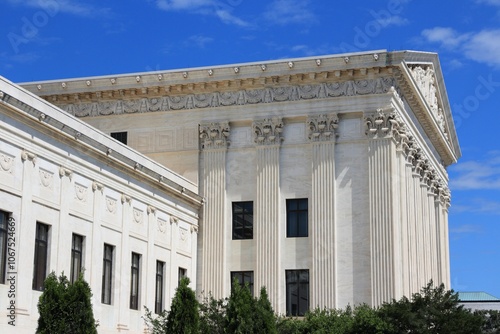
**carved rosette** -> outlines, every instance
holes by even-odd
[[[144,218],[143,212],[142,210],[135,208],[133,208],[133,221],[137,224],[142,224],[143,222],[143,216]]]
[[[44,187],[50,189],[52,189],[53,185],[53,173],[50,172],[40,168],[39,170],[40,184]]]
[[[117,209],[117,200],[108,196],[107,195],[105,200],[106,206],[106,208],[109,213],[114,214],[116,213]]]
[[[161,233],[165,234],[167,229],[167,222],[165,220],[158,218],[157,221],[158,231]]]
[[[218,123],[199,124],[199,133],[201,148],[204,149],[224,149],[228,147],[229,143],[230,128],[228,122],[222,122]]]
[[[253,124],[254,138],[255,143],[262,145],[279,145],[284,138],[282,137],[283,127],[283,123],[281,118],[276,117],[273,118],[256,121],[255,120]]]
[[[75,199],[76,199],[82,202],[87,202],[87,197],[88,187],[85,186],[77,183],[76,182],[74,186],[75,190]]]
[[[312,142],[319,141],[324,141],[335,140],[335,138],[338,134],[336,133],[338,126],[339,121],[338,114],[334,113],[335,114],[325,115],[309,116],[307,120],[307,124],[309,131],[308,137]]]
[[[5,153],[0,152],[0,169],[10,174],[12,174],[12,168],[14,161],[14,157],[9,155]]]
[[[366,126],[366,135],[372,138],[388,138],[394,136],[393,130],[397,131],[399,129],[400,125],[396,119],[396,115],[394,111],[387,112],[382,109],[377,109],[377,112],[373,113],[365,113],[364,117]]]

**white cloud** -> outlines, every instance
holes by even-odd
[[[29,7],[34,8],[38,8],[44,10],[52,16],[56,15],[58,13],[64,13],[71,14],[79,16],[88,17],[92,17],[106,15],[110,13],[110,8],[98,8],[82,2],[75,0],[8,0],[11,4],[16,5],[20,5]]]
[[[167,10],[190,10],[202,8],[202,7],[214,5],[214,1],[210,0],[158,0],[157,5],[160,9]]]
[[[310,24],[315,22],[316,17],[311,10],[309,5],[310,1],[306,0],[274,0],[268,7],[266,12],[264,14],[264,18],[270,22],[278,25],[297,24]]]
[[[476,3],[481,4],[487,4],[495,6],[500,6],[500,0],[476,0]]]
[[[409,23],[408,19],[402,17],[397,15],[391,15],[393,16],[389,16],[386,18],[379,18],[376,20],[382,27],[395,26],[401,26],[406,25]]]
[[[485,199],[477,198],[473,198],[475,199],[470,199],[465,203],[456,204],[452,204],[452,212],[458,213],[467,212],[478,214],[487,214],[500,215],[500,201],[494,201]]]
[[[464,224],[459,226],[453,227],[450,228],[450,233],[461,234],[478,233],[482,231],[478,225],[467,224]]]
[[[484,161],[470,161],[460,162],[454,166],[450,167],[450,171],[453,175],[450,181],[450,187],[454,190],[484,190],[488,189],[493,190],[500,190],[500,151],[491,151],[489,155],[488,159]]]
[[[201,35],[194,35],[188,38],[188,43],[196,45],[199,48],[203,48],[207,45],[206,44],[213,42],[213,38]]]
[[[185,11],[193,13],[212,16],[216,17],[224,23],[230,25],[234,25],[242,27],[247,27],[251,25],[242,19],[232,14],[234,7],[233,7],[226,3],[218,0],[157,0],[156,4],[159,9],[167,11]]]
[[[450,48],[454,48],[461,45],[463,43],[469,38],[469,34],[460,34],[452,28],[444,27],[434,27],[436,28],[422,30],[422,36],[428,40],[426,41],[441,43],[445,47]]]
[[[460,33],[453,29],[448,27],[435,27],[435,28],[423,30],[421,34],[428,42],[441,44],[442,47],[455,51],[462,52],[465,57],[472,60],[492,66],[496,67],[500,66],[500,29],[486,29],[476,32]]]

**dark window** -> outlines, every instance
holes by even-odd
[[[178,282],[180,286],[180,283],[181,279],[187,276],[187,270],[184,268],[179,267],[178,276]]]
[[[33,285],[32,286],[33,290],[43,291],[44,286],[44,281],[46,277],[47,268],[48,252],[48,236],[49,226],[38,222],[36,224],[36,235],[35,239],[34,260]]]
[[[309,309],[309,270],[286,270],[286,308],[287,316],[304,316]]]
[[[0,283],[5,284],[6,279],[7,257],[7,251],[8,229],[8,221],[9,217],[8,212],[0,211]],[[14,234],[11,232],[12,236]]]
[[[130,297],[130,308],[138,311],[139,299],[139,287],[140,265],[140,261],[141,255],[136,253],[132,253],[131,268],[131,274]]]
[[[71,283],[74,283],[78,278],[81,272],[82,266],[82,262],[83,240],[83,236],[78,235],[73,233],[72,237],[72,241],[71,262]]]
[[[247,201],[245,202],[232,202],[233,236],[233,240],[242,239],[253,239],[253,201]]]
[[[308,237],[308,198],[304,199],[287,199],[286,203],[287,205],[287,237]]]
[[[253,271],[238,271],[236,272],[231,272],[231,285],[233,284],[235,279],[237,279],[240,286],[244,286],[248,285],[248,287],[253,297],[254,293],[254,278]]]
[[[103,265],[102,282],[102,291],[101,302],[109,305],[111,304],[112,286],[112,274],[113,260],[114,246],[109,245],[104,243]]]
[[[165,262],[160,261],[156,261],[156,277],[155,298],[155,312],[156,314],[160,314],[163,310],[163,302],[164,280],[164,272]]]
[[[116,140],[126,145],[127,143],[127,132],[115,132],[110,134],[110,136]]]

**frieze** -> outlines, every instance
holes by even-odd
[[[324,115],[308,116],[307,120],[307,124],[309,131],[308,138],[312,141],[322,141],[335,140],[335,138],[338,134],[336,133],[338,126],[339,120],[337,112],[329,115]]]
[[[204,108],[210,108],[241,105],[293,101],[349,96],[387,93],[397,83],[393,77],[383,77],[374,79],[362,80],[354,80],[338,82],[303,85],[295,85],[223,92],[215,92],[196,94],[177,95],[149,98],[132,99],[112,101],[87,102],[59,105],[69,113],[78,117],[95,116],[117,114],[137,113]]]

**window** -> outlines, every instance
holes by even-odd
[[[140,265],[140,261],[141,255],[136,253],[132,253],[131,268],[131,273],[130,296],[130,309],[138,310],[139,300],[139,287]]]
[[[127,132],[113,132],[115,133],[110,133],[110,136],[114,139],[126,145],[127,143]]]
[[[308,199],[287,199],[286,203],[287,207],[287,237],[308,237]]]
[[[112,274],[113,260],[114,246],[106,244],[104,244],[103,264],[102,283],[102,288],[101,303],[111,305],[112,283]]]
[[[73,233],[72,238],[71,263],[71,275],[70,277],[71,283],[74,283],[78,278],[81,272],[82,266],[82,260],[83,240],[83,236],[78,235]]]
[[[184,268],[179,267],[178,276],[178,282],[180,286],[180,283],[181,279],[187,276],[187,270]]]
[[[253,239],[253,201],[248,201],[246,202],[232,202],[233,236],[233,240],[246,239]]]
[[[0,283],[5,284],[6,278],[7,256],[7,252],[8,230],[8,221],[9,217],[8,212],[0,211]]]
[[[309,270],[286,270],[286,311],[288,316],[304,316],[309,308]]]
[[[160,261],[156,261],[156,277],[155,298],[155,312],[156,314],[160,314],[163,310],[163,301],[164,279],[164,274],[165,262]]]
[[[254,295],[254,290],[253,292],[254,286],[254,278],[253,271],[239,271],[235,272],[231,272],[231,286],[236,278],[237,279],[240,286],[245,286],[247,283],[252,296]]]
[[[34,267],[32,288],[35,290],[42,291],[44,287],[44,281],[46,277],[48,254],[48,236],[49,226],[38,222],[36,224],[35,248],[34,251]]]

